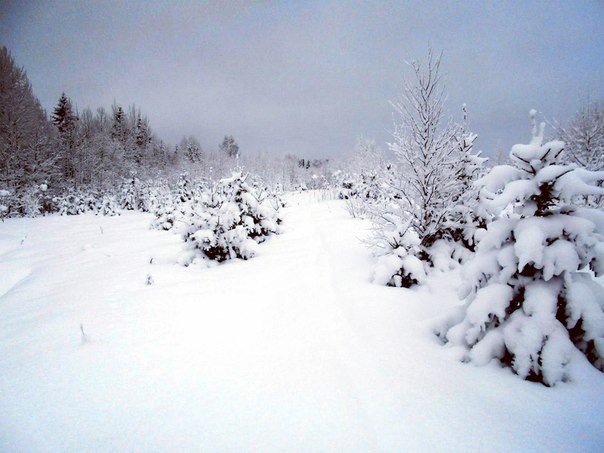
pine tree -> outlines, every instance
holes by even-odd
[[[77,126],[78,118],[75,114],[71,101],[63,92],[54,110],[51,119],[53,123],[58,129],[63,147],[63,155],[62,159],[63,163],[63,176],[68,179],[73,179],[75,175],[75,156],[77,137]]]
[[[128,136],[128,130],[126,118],[124,111],[121,106],[117,106],[113,105],[113,118],[111,134],[112,139],[118,142],[125,147]]]
[[[134,160],[137,165],[141,165],[143,159],[147,152],[147,148],[151,140],[151,136],[149,132],[149,126],[146,118],[144,119],[139,115],[136,121],[136,138],[135,136],[136,149],[134,155]]]
[[[438,330],[444,340],[467,349],[466,360],[483,366],[495,358],[523,378],[552,385],[568,377],[568,364],[578,349],[595,367],[604,371],[604,291],[585,270],[590,269],[597,276],[604,274],[604,212],[576,206],[576,199],[585,195],[604,193],[604,189],[592,184],[604,178],[604,171],[594,172],[562,163],[564,143],[559,141],[543,142],[544,122],[538,130],[532,110],[533,136],[529,145],[515,145],[510,152],[511,165],[496,166],[479,181],[482,203],[489,212],[498,218],[489,225],[478,246],[475,258],[464,266],[465,287],[461,294],[467,303]]]
[[[200,163],[203,159],[203,152],[201,146],[196,138],[192,136],[182,138],[180,145],[180,149],[182,149],[185,157],[189,163],[193,164]]]
[[[62,94],[55,108],[51,117],[53,123],[57,128],[62,137],[63,137],[67,140],[71,139],[75,133],[77,123],[78,119],[74,113],[71,101],[64,92]]]
[[[222,142],[219,146],[220,150],[227,156],[231,158],[235,158],[239,156],[239,147],[232,136],[225,136]]]

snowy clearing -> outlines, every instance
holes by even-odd
[[[290,195],[284,215],[284,232],[261,245],[257,258],[207,268],[175,264],[184,244],[177,235],[149,229],[150,214],[126,213],[118,217],[81,216],[10,219],[0,225],[0,451],[154,450],[261,451],[388,451],[433,450],[478,451],[598,451],[604,443],[604,377],[579,354],[573,362],[575,381],[550,388],[523,380],[493,364],[483,368],[458,362],[459,350],[442,346],[431,332],[433,321],[459,302],[456,297],[457,274],[438,276],[418,290],[383,287],[370,283],[374,260],[359,239],[367,235],[369,223],[348,216],[341,201],[320,201],[315,193]],[[145,284],[150,274],[154,284]]]

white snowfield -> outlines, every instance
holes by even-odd
[[[261,244],[257,258],[207,268],[176,265],[183,243],[176,234],[148,229],[152,216],[130,212],[118,217],[74,216],[8,220],[0,225],[0,451],[214,451],[218,452],[279,451],[380,451],[602,451],[604,444],[604,376],[578,354],[574,360],[573,381],[550,388],[524,381],[493,363],[485,367],[459,363],[459,350],[442,346],[430,330],[435,320],[459,302],[456,297],[457,274],[441,275],[419,290],[383,287],[370,283],[374,259],[359,240],[368,234],[368,223],[348,217],[342,201],[319,201],[314,193],[292,195],[284,212],[284,233]]]

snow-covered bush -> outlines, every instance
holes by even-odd
[[[194,195],[194,186],[189,177],[187,173],[181,174],[177,183],[177,186],[175,194],[176,201],[182,203],[186,202],[192,199]]]
[[[191,208],[188,203],[174,203],[170,200],[167,200],[164,204],[157,206],[154,211],[155,218],[151,224],[151,228],[167,231],[171,230],[179,219],[183,219],[185,211]]]
[[[33,185],[26,188],[25,190],[18,194],[17,201],[17,211],[21,217],[35,217],[41,214],[41,192],[40,187],[36,185]]]
[[[9,203],[10,191],[4,189],[0,189],[0,219],[4,219],[8,215],[9,209]]]
[[[248,175],[238,172],[229,177],[221,180],[211,188],[186,203],[187,211],[181,219],[186,224],[183,235],[185,242],[192,244],[194,250],[201,252],[203,258],[219,262],[235,258],[248,259],[256,254],[257,244],[264,241],[266,237],[278,232],[278,226],[281,221],[275,208],[265,188],[258,184],[252,186],[246,182]]]
[[[0,190],[0,218],[13,217],[34,217],[55,211],[51,195],[49,193],[48,186],[45,182],[41,184],[33,184],[9,191],[10,190]]]
[[[97,209],[98,195],[91,192],[71,188],[67,190],[62,194],[54,198],[54,202],[56,206],[57,210],[60,215],[77,215],[92,211],[96,213]]]
[[[121,209],[128,210],[142,210],[143,204],[141,196],[141,183],[134,175],[128,179],[124,180],[119,190],[118,197],[118,203]]]
[[[173,196],[169,189],[168,185],[162,180],[156,181],[149,181],[146,186],[143,197],[144,212],[156,213],[161,208],[167,204],[172,204],[173,200]]]
[[[551,385],[568,377],[568,364],[577,348],[597,369],[604,370],[604,289],[590,276],[590,270],[597,276],[604,274],[604,212],[576,206],[577,197],[604,193],[604,189],[593,185],[604,178],[604,172],[593,172],[571,165],[562,165],[563,142],[553,141],[543,144],[543,123],[538,131],[532,110],[533,137],[529,145],[515,145],[510,152],[511,165],[496,166],[478,182],[484,207],[499,218],[488,225],[478,246],[475,258],[464,266],[464,286],[460,295],[467,303],[440,328],[438,334],[447,342],[467,348],[466,360],[481,366],[496,358],[521,377]],[[511,215],[500,215],[510,205],[514,208]]]
[[[107,216],[112,216],[119,215],[119,206],[115,196],[109,194],[105,194],[98,200],[97,198],[96,212],[98,215]]]
[[[246,181],[249,177],[237,172],[231,179],[236,178],[233,184],[233,190],[235,194],[234,200],[240,207],[242,211],[242,216],[249,236],[258,242],[262,242],[269,236],[278,232],[282,220],[278,214],[279,209],[283,206],[283,201],[274,191],[270,191],[259,178],[252,178],[250,185]]]
[[[405,224],[401,224],[399,216],[391,212],[384,212],[381,217],[382,223],[374,236],[373,247],[378,250],[379,255],[374,272],[373,281],[378,284],[399,287],[410,287],[424,282],[426,278],[424,264],[418,257],[421,253],[420,240],[416,232],[412,229],[409,221]],[[390,224],[390,228],[382,228],[388,223]]]
[[[76,189],[74,188],[69,188],[59,195],[53,198],[53,210],[57,212],[61,215],[80,215],[88,212],[92,212],[98,215],[109,216],[119,215],[119,205],[115,196],[109,193],[87,188]]]

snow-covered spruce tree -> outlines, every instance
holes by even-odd
[[[95,209],[94,202],[95,202],[94,197],[81,190],[70,188],[53,199],[56,206],[57,210],[60,215],[79,215],[91,211]]]
[[[604,179],[604,172],[594,172],[561,163],[564,144],[560,140],[542,144],[544,124],[537,130],[532,110],[533,137],[529,145],[516,145],[511,149],[510,158],[513,165],[496,166],[480,181],[482,202],[495,216],[512,204],[513,214],[503,215],[488,225],[486,232],[478,245],[475,258],[464,266],[464,287],[459,296],[466,298],[466,304],[438,331],[444,341],[467,348],[466,360],[483,366],[495,358],[523,378],[544,383],[549,386],[567,378],[569,361],[578,348],[597,369],[604,370],[604,290],[585,269],[590,269],[596,276],[604,274],[604,212],[574,205],[576,197],[604,193],[604,189],[593,186],[594,182]]]
[[[119,215],[119,205],[114,195],[108,194],[103,194],[97,201],[97,205],[96,214],[104,216],[114,216]]]
[[[155,217],[151,224],[151,228],[167,231],[171,230],[179,220],[183,218],[185,211],[190,210],[189,206],[190,202],[188,198],[183,202],[179,194],[170,192],[161,187],[156,190],[153,204],[153,210],[152,211]],[[190,196],[193,197],[193,193],[191,192]]]
[[[203,152],[202,148],[197,139],[193,136],[183,137],[180,144],[180,148],[183,152],[186,159],[188,163],[193,164],[200,163],[203,159]]]
[[[151,228],[158,229],[166,231],[171,230],[178,224],[182,226],[190,223],[189,218],[192,217],[196,206],[203,203],[206,198],[205,192],[208,187],[204,181],[198,181],[197,184],[193,183],[187,174],[183,173],[179,177],[175,188],[171,193],[165,186],[159,185],[151,191],[151,201],[149,204],[155,216],[155,218],[151,224]]]
[[[123,146],[126,146],[129,135],[129,129],[127,123],[127,118],[125,113],[122,107],[115,104],[112,107],[113,118],[112,119],[111,134],[111,138],[115,141],[119,143]]]
[[[133,173],[129,178],[124,180],[121,186],[118,197],[118,203],[120,208],[126,210],[135,210],[144,212],[148,212],[145,198],[145,194],[149,195],[145,187]]]
[[[219,146],[220,151],[226,156],[230,158],[235,158],[240,155],[239,146],[234,139],[233,136],[225,136],[223,140]]]
[[[134,160],[137,165],[141,165],[144,159],[148,153],[149,144],[151,143],[151,135],[149,127],[148,120],[146,117],[141,117],[140,111],[137,116],[136,124],[135,129],[135,140],[134,147],[135,149],[133,154]]]
[[[447,122],[443,125],[443,90],[441,86],[440,57],[434,57],[430,50],[425,67],[415,62],[411,64],[414,75],[413,83],[407,82],[402,97],[391,103],[399,119],[395,121],[393,136],[395,141],[388,145],[397,157],[396,171],[391,175],[388,189],[390,202],[379,206],[372,214],[375,224],[372,242],[379,257],[374,279],[375,283],[408,287],[424,278],[426,269],[432,264],[430,248],[437,240],[451,236],[448,221],[456,205],[454,198],[460,191],[460,181],[456,170],[460,161],[460,138],[466,140],[471,136],[460,133],[460,126]]]
[[[4,189],[0,189],[0,220],[4,220],[4,218],[8,216],[9,212],[9,199],[11,194],[8,190]]]
[[[178,183],[177,181],[176,191],[174,196],[177,203],[183,203],[188,201],[192,199],[194,194],[194,186],[189,177],[187,173],[182,173],[179,178]]]
[[[457,130],[458,157],[454,164],[454,171],[458,184],[454,185],[456,192],[452,194],[451,200],[453,206],[446,219],[445,236],[472,252],[476,247],[478,231],[485,229],[490,217],[486,211],[479,204],[479,189],[474,183],[486,173],[485,162],[489,159],[481,157],[481,152],[474,152],[474,141],[478,136],[468,130],[467,111],[464,103],[463,108],[463,122]]]
[[[234,258],[249,259],[255,255],[258,242],[264,241],[267,236],[278,232],[277,226],[280,221],[278,217],[278,212],[259,199],[256,190],[245,182],[248,176],[236,171],[230,178],[222,179],[210,189],[204,191],[200,202],[189,203],[191,209],[190,214],[186,216],[184,221],[188,223],[184,231],[184,240],[192,245],[194,250],[201,252],[203,258],[219,262]],[[195,259],[193,256],[189,262]]]
[[[167,231],[172,229],[177,221],[181,217],[180,212],[172,201],[166,201],[163,205],[158,205],[154,211],[155,218],[151,224],[151,228],[156,229]],[[183,206],[180,202],[179,206]]]
[[[259,177],[252,178],[250,185],[246,181],[249,177],[239,173],[243,179],[235,195],[235,201],[241,207],[244,221],[250,237],[260,243],[264,241],[267,237],[278,232],[282,220],[279,215],[279,210],[283,203],[264,183]]]
[[[77,132],[78,118],[76,115],[70,99],[63,92],[61,97],[51,116],[52,123],[57,127],[60,137],[63,173],[63,176],[68,179],[72,179],[75,171],[74,168],[75,152],[77,144]]]

